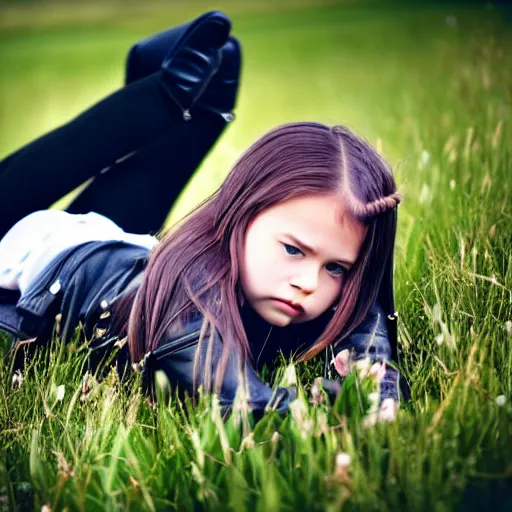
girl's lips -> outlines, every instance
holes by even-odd
[[[289,313],[294,315],[298,315],[302,313],[304,311],[302,307],[302,306],[280,299],[275,299],[275,298],[271,300],[275,303],[276,306],[285,311]]]

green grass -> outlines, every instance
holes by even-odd
[[[395,288],[399,313],[402,369],[412,387],[412,403],[402,407],[396,423],[364,428],[361,391],[354,385],[334,407],[308,403],[312,379],[320,373],[314,363],[297,366],[306,407],[284,418],[269,414],[255,426],[240,411],[225,423],[220,421],[215,402],[205,398],[197,408],[163,401],[153,408],[140,393],[137,383],[124,388],[112,374],[82,397],[83,347],[57,347],[28,369],[21,389],[11,387],[8,360],[0,368],[0,506],[41,509],[43,504],[59,509],[296,510],[442,510],[505,509],[512,498],[512,233],[511,171],[512,69],[511,12],[483,6],[396,3],[300,5],[261,2],[249,5],[225,3],[227,14],[233,13],[234,31],[244,45],[244,67],[237,118],[198,172],[169,219],[172,223],[221,183],[237,155],[261,133],[281,122],[308,119],[349,125],[379,147],[392,163],[406,201],[400,206]],[[0,154],[5,154],[66,120],[122,84],[123,59],[129,45],[141,37],[199,13],[204,6],[177,4],[139,11],[98,10],[89,18],[35,16],[26,19],[11,13],[0,34]],[[335,468],[337,453],[347,452],[353,457],[346,473]],[[66,386],[63,400],[57,400],[59,385]],[[449,15],[456,17],[456,27],[445,23]]]

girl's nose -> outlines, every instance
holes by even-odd
[[[304,270],[292,278],[291,283],[292,286],[301,290],[305,294],[309,294],[313,293],[316,289],[318,285],[318,271],[312,267]]]

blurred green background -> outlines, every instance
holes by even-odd
[[[233,19],[233,33],[242,41],[244,64],[236,120],[207,159],[177,206],[171,220],[175,220],[220,184],[235,159],[243,149],[262,133],[277,124],[293,120],[315,120],[331,124],[347,124],[378,146],[395,166],[399,183],[406,196],[416,197],[422,189],[412,176],[418,156],[424,150],[431,153],[440,142],[429,139],[441,125],[448,132],[464,119],[471,125],[470,110],[463,102],[454,105],[452,98],[464,92],[460,79],[481,51],[482,37],[488,42],[498,38],[510,41],[503,8],[491,3],[367,2],[295,0],[259,0],[248,2],[225,0],[217,2],[173,0],[164,1],[54,2],[26,0],[0,3],[0,156],[4,156],[23,144],[70,119],[123,84],[124,62],[129,47],[141,38],[192,18],[210,9],[221,9]],[[476,80],[487,80],[484,68]]]
[[[190,509],[192,501],[204,500],[204,509],[214,510],[217,491],[223,507],[240,510],[243,499],[255,503],[253,510],[339,510],[348,496],[333,501],[325,474],[331,474],[337,450],[342,449],[352,454],[352,492],[347,510],[506,510],[506,499],[510,504],[512,389],[512,134],[512,12],[506,2],[482,2],[257,0],[117,2],[0,2],[0,157],[70,119],[123,84],[124,62],[129,47],[140,39],[212,9],[224,10],[233,20],[233,34],[242,41],[244,63],[236,119],[201,166],[170,217],[172,223],[219,186],[237,156],[262,133],[282,122],[305,120],[348,125],[375,145],[391,161],[405,202],[400,206],[395,289],[399,321],[400,369],[411,385],[413,402],[403,405],[397,423],[371,432],[357,424],[348,430],[332,430],[325,439],[295,431],[294,421],[281,429],[283,449],[280,459],[265,455],[265,443],[245,452],[234,441],[234,465],[208,459],[202,474],[194,473],[195,448],[190,445],[189,431],[162,408],[155,413],[135,397],[131,410],[151,419],[158,413],[158,432],[125,414],[121,401],[94,399],[90,408],[73,406],[81,388],[75,356],[70,350],[67,363],[47,365],[48,372],[30,377],[20,390],[0,385],[0,453],[9,455],[5,466],[14,499],[61,507],[91,500],[95,507],[142,509],[139,492],[127,484],[131,474],[162,508],[172,500],[178,510]],[[201,426],[200,439],[205,452],[220,457],[209,413],[199,412],[193,423]],[[46,400],[52,400],[54,384],[66,383],[66,404],[48,418]],[[78,478],[62,479],[57,472],[61,451],[76,465]],[[117,479],[117,463],[109,457],[123,446],[131,456]],[[95,443],[96,434],[98,422],[106,427],[102,445]],[[314,362],[304,370],[307,382],[316,377]],[[6,365],[0,365],[0,382],[10,382]],[[178,450],[169,450],[170,432],[176,432]],[[39,446],[45,466],[35,471]],[[275,439],[271,422],[262,440]],[[0,504],[3,495],[0,459]]]

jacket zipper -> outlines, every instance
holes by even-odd
[[[159,347],[153,352],[153,356],[158,360],[160,360],[180,350],[186,349],[193,345],[197,343],[200,335],[200,329],[191,333],[176,339],[170,341]]]

